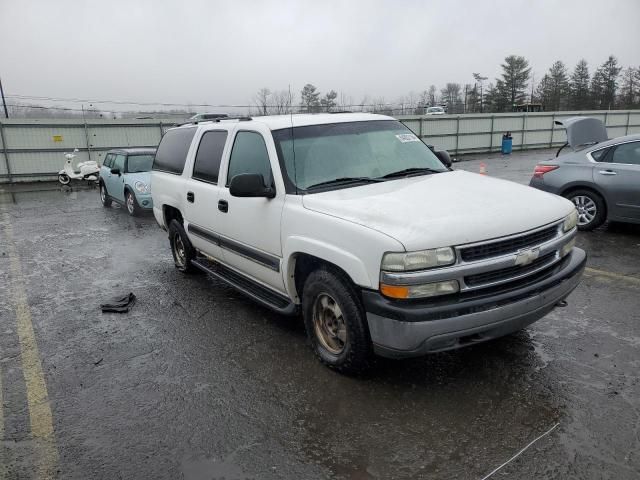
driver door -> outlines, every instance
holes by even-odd
[[[125,156],[124,154],[114,154],[113,157],[114,157],[111,168],[108,172],[105,179],[105,183],[109,196],[119,202],[124,202],[124,178]],[[120,175],[111,173],[111,169],[120,169]]]

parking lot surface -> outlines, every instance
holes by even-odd
[[[64,190],[49,186],[0,191],[0,480],[40,478],[107,479],[392,479],[396,478],[481,479],[543,433],[558,425],[491,478],[633,479],[640,477],[640,226],[607,225],[591,233],[580,233],[577,244],[590,254],[584,279],[567,303],[519,334],[462,350],[402,361],[380,359],[370,373],[360,379],[339,375],[318,364],[307,345],[301,319],[281,317],[253,304],[235,291],[206,276],[183,276],[174,269],[166,235],[151,216],[131,219],[121,207],[102,208],[96,190]],[[548,151],[471,157],[455,167],[477,172],[482,161],[490,175],[526,183],[535,163],[554,154]],[[128,314],[101,314],[99,306],[113,296],[134,292],[138,301]]]

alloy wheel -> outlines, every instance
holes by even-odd
[[[571,198],[572,201],[576,207],[578,214],[578,225],[583,226],[588,224],[593,221],[597,214],[597,206],[595,202],[590,197],[583,195],[579,195]]]

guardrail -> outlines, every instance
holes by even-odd
[[[0,121],[0,182],[33,181],[55,179],[64,162],[63,153],[78,149],[77,161],[95,160],[101,163],[106,151],[114,148],[131,147],[156,147],[164,131],[174,125],[173,121],[152,119],[148,120],[90,120],[86,122],[67,120],[30,120],[10,119]],[[508,131],[512,133],[514,150],[549,148],[562,145],[566,140],[564,129],[555,125],[554,120],[579,115],[587,115],[602,119],[606,123],[610,138],[640,132],[640,110],[621,110],[615,111],[549,112],[533,113],[481,114],[422,116],[402,116],[398,118],[426,142],[439,148],[448,150],[454,155],[499,151],[503,134]]]

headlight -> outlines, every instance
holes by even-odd
[[[578,216],[577,211],[575,208],[564,220],[563,227],[563,231],[566,232],[571,230],[576,227],[578,220]]]
[[[140,193],[147,193],[149,192],[149,188],[148,185],[143,182],[139,181],[136,181],[134,185],[135,189]]]
[[[455,280],[437,282],[418,285],[389,285],[381,283],[380,288],[381,293],[387,297],[399,299],[410,299],[432,297],[455,293],[459,292],[459,283]]]
[[[395,253],[387,253],[383,256],[381,268],[385,271],[406,271],[419,270],[441,266],[449,265],[455,263],[455,254],[452,248],[447,247],[432,249],[413,252]]]

